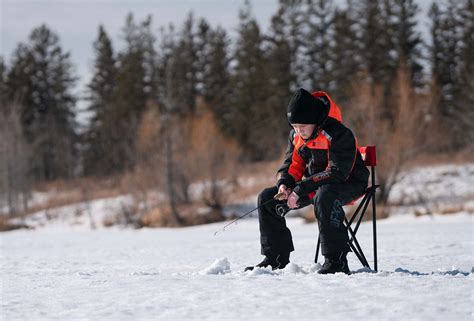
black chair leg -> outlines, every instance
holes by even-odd
[[[316,250],[314,262],[317,264],[318,263],[318,259],[320,246],[320,237],[318,234],[318,238]]]
[[[371,268],[356,237],[356,234],[370,202],[372,202],[373,209],[374,215],[376,210],[375,207],[375,191],[379,186],[372,182],[372,186],[367,189],[366,194],[351,219],[344,218],[347,229],[349,232],[351,237],[348,244],[351,249],[364,267]],[[374,270],[377,271],[377,253],[376,228],[375,217],[373,220],[374,246]],[[319,254],[320,244],[320,237],[318,234],[318,239],[315,256],[314,262],[317,263]],[[356,226],[354,230],[351,227],[352,223],[354,222],[358,215],[359,215]]]
[[[351,243],[353,242],[350,242],[348,243],[351,249],[356,256],[364,267],[367,267],[365,263],[364,265],[364,260],[361,254],[358,249],[354,246],[355,245]]]
[[[370,268],[366,259],[361,249],[360,248],[358,249],[353,243],[353,239],[351,239],[348,243],[349,246],[361,263],[364,267]],[[318,235],[318,239],[314,261],[316,265],[318,262],[319,253],[320,245],[320,238]]]
[[[360,258],[358,259],[362,258],[362,260],[360,260],[363,266],[366,267],[370,268],[370,267],[366,258],[358,241],[356,238],[354,233],[350,227],[348,229],[351,235],[352,239],[352,240],[348,242],[350,246],[355,245],[353,246],[357,248],[358,252],[359,250]]]

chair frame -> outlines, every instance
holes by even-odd
[[[370,202],[372,202],[372,208],[373,216],[372,220],[373,234],[373,248],[374,256],[373,269],[376,273],[378,271],[377,256],[377,244],[376,221],[376,207],[375,194],[377,189],[380,185],[375,184],[376,149],[376,148],[374,145],[360,148],[366,166],[370,166],[371,176],[371,185],[366,190],[358,207],[350,219],[344,218],[346,227],[351,237],[348,242],[348,244],[363,266],[370,269],[370,266],[356,237],[356,234]],[[320,238],[318,234],[318,238],[314,262],[318,264],[318,260],[320,245]],[[354,223],[357,218],[357,222],[354,229],[350,226]]]

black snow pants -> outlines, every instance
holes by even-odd
[[[342,206],[363,195],[367,186],[366,184],[344,183],[338,183],[336,184],[327,184],[320,187],[317,191],[312,201],[319,228],[322,255],[328,257],[339,256],[341,252],[348,252],[350,249],[347,244],[349,239],[346,226],[343,224],[345,215]],[[261,254],[268,256],[275,256],[284,253],[288,253],[294,250],[291,232],[286,225],[285,217],[281,217],[276,213],[275,206],[286,201],[270,201],[278,191],[278,187],[274,186],[263,190],[259,195],[258,200],[258,207],[268,201],[269,203],[259,208],[260,239],[261,245]]]

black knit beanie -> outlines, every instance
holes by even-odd
[[[329,105],[320,99],[313,96],[309,92],[302,88],[299,88],[295,93],[290,100],[287,109],[287,114],[288,120],[290,124],[310,124],[321,125],[326,119],[328,115],[329,111]]]

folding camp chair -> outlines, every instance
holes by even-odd
[[[357,232],[364,215],[370,202],[372,202],[373,220],[372,218],[373,232],[374,267],[373,271],[377,271],[377,249],[376,226],[376,212],[375,193],[379,185],[375,185],[376,148],[376,146],[367,146],[359,148],[359,149],[366,166],[370,166],[371,170],[371,185],[367,188],[357,209],[349,220],[345,216],[345,224],[351,236],[348,242],[348,244],[359,260],[364,267],[370,268],[369,264],[356,237]],[[315,258],[314,262],[317,264],[320,246],[320,238],[318,237]],[[351,226],[359,215],[356,225],[353,230]]]

